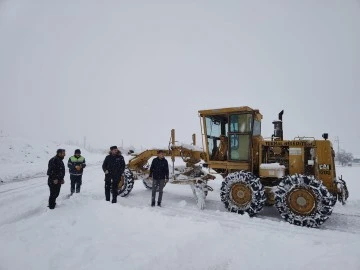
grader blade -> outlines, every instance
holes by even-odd
[[[342,176],[336,180],[336,184],[338,192],[337,195],[338,201],[345,205],[347,200],[349,196],[349,193],[346,182],[342,178]]]
[[[207,181],[215,179],[215,176],[210,174],[206,174],[202,171],[200,166],[195,166],[195,167],[179,175],[175,175],[173,180],[171,180],[171,184],[185,184],[190,185],[197,205],[202,211],[205,207],[205,201],[208,191],[214,191],[211,187],[207,185]]]
[[[202,210],[205,208],[205,202],[207,187],[206,183],[200,180],[201,181],[196,182],[192,182],[190,186],[193,192],[194,197],[196,201],[198,208]]]

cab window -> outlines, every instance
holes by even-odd
[[[230,116],[230,132],[243,133],[250,133],[252,129],[252,114],[235,114]]]

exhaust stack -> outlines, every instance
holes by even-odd
[[[275,121],[272,122],[274,126],[274,130],[273,139],[278,140],[283,140],[283,126],[282,117],[284,113],[284,110],[283,110],[279,113],[278,117],[279,119]]]

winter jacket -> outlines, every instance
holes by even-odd
[[[85,158],[82,156],[77,157],[74,155],[69,158],[68,163],[69,173],[72,175],[82,175],[83,173],[83,168],[87,167],[86,166]],[[79,166],[78,169],[75,167]]]
[[[48,165],[47,175],[49,176],[48,179],[49,183],[52,183],[53,180],[63,180],[65,176],[65,167],[63,162],[63,158],[60,158],[59,156],[55,156],[49,160]]]
[[[106,156],[106,157],[103,163],[102,168],[104,172],[108,171],[108,174],[106,175],[113,177],[118,177],[122,175],[125,169],[125,162],[123,157],[121,154],[115,155],[109,154],[111,155]]]
[[[161,159],[157,157],[158,158],[153,159],[150,169],[150,172],[149,177],[154,177],[152,178],[158,180],[163,179],[169,179],[169,171],[168,162],[165,158]]]

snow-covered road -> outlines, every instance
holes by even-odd
[[[149,208],[150,192],[144,188],[141,182],[137,181],[130,196],[118,199],[118,204],[110,204],[104,200],[103,175],[100,166],[92,166],[85,171],[82,192],[67,199],[69,191],[69,180],[63,185],[58,202],[58,207],[53,211],[46,208],[48,195],[47,179],[42,177],[0,185],[0,269],[100,269],[104,267],[115,267],[119,269],[318,269],[360,269],[360,259],[358,255],[360,244],[360,195],[355,193],[359,185],[353,177],[359,174],[360,168],[343,168],[339,169],[349,183],[350,197],[349,203],[345,206],[337,204],[331,218],[319,229],[312,229],[293,226],[281,220],[274,207],[265,208],[255,219],[226,212],[219,198],[219,182],[212,184],[214,191],[208,195],[207,207],[203,212],[197,209],[189,187],[180,185],[167,185],[164,193],[163,208]]]

